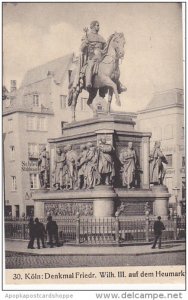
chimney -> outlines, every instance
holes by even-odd
[[[16,86],[16,80],[11,80],[10,83],[10,92],[12,92],[16,91],[17,87]]]

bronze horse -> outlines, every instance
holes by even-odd
[[[96,110],[93,104],[93,101],[97,94],[99,89],[99,96],[104,98],[108,91],[108,101],[107,112],[110,113],[110,110],[113,93],[115,94],[116,100],[116,105],[121,106],[120,98],[118,93],[117,84],[120,76],[119,65],[119,59],[122,59],[124,56],[124,51],[125,39],[123,33],[113,33],[109,38],[106,46],[102,54],[102,58],[98,66],[97,74],[93,76],[93,82],[92,87],[89,91],[89,96],[87,102],[88,105],[92,110],[95,116],[96,114]],[[82,89],[86,89],[84,83],[85,81],[84,74],[81,72],[82,68],[77,66],[77,72],[79,68],[79,74],[77,73],[78,81],[76,89],[74,85],[76,73],[72,71],[69,87],[68,101],[68,105],[72,107],[72,120],[75,121],[75,111],[78,97],[82,90]]]

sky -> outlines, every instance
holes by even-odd
[[[110,34],[117,32],[123,32],[126,40],[125,51],[125,56],[120,65],[121,77],[121,81],[127,88],[127,92],[121,95],[122,106],[122,110],[129,111],[136,111],[144,108],[151,99],[153,93],[174,88],[183,88],[183,59],[182,12],[181,3],[18,3],[3,3],[3,82],[9,90],[11,79],[17,80],[17,85],[20,85],[25,73],[30,69],[54,59],[65,55],[72,52],[79,53],[80,42],[83,35],[83,27],[89,27],[91,20],[98,20],[100,24],[100,34],[107,40]]]

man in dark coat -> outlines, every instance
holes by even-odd
[[[55,244],[58,246],[59,246],[58,235],[58,227],[56,221],[54,221],[52,220],[52,216],[50,216],[46,219],[48,220],[46,227],[46,230],[49,236],[49,243],[51,248],[53,248],[53,236],[55,240]]]
[[[36,232],[34,232],[37,239],[37,245],[39,250],[40,248],[40,240],[41,240],[43,248],[45,248],[44,239],[46,232],[45,228],[43,224],[44,223],[39,222],[39,219],[37,218],[35,218],[35,224],[34,231]]]
[[[28,225],[29,230],[29,234],[30,240],[28,244],[28,249],[34,249],[33,244],[34,244],[35,234],[35,226],[33,218],[30,218]]]
[[[155,238],[152,248],[153,249],[155,248],[158,240],[159,240],[158,248],[160,249],[161,247],[161,241],[162,235],[162,231],[165,230],[165,227],[162,221],[161,222],[161,218],[162,217],[158,216],[158,220],[154,222],[154,232]]]

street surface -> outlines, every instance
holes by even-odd
[[[122,266],[145,266],[154,265],[158,266],[163,265],[185,265],[185,252],[163,253],[157,253],[137,255],[129,256],[123,255],[117,256],[119,255],[97,255],[99,256],[91,255],[78,255],[74,256],[64,255],[45,255],[25,253],[21,253],[6,251],[6,269],[23,268],[45,268],[78,267],[85,267]]]

